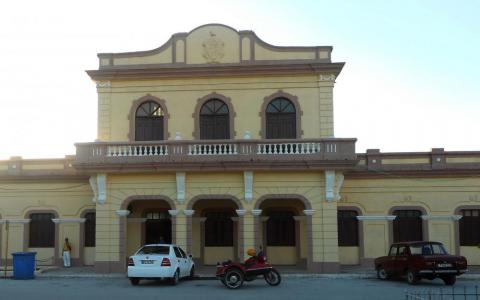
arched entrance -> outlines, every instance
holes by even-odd
[[[207,196],[203,197],[197,197],[189,203],[189,208],[194,210],[194,214],[190,224],[191,240],[191,245],[189,250],[198,264],[209,265],[214,265],[218,262],[224,260],[231,260],[238,261],[240,247],[238,230],[241,226],[241,220],[237,215],[237,210],[241,209],[240,201],[230,197]]]
[[[161,243],[172,244],[172,224],[169,212],[162,209],[153,209],[155,210],[145,212],[144,216],[146,220],[145,223],[145,233],[144,244],[150,244]]]
[[[163,243],[175,243],[175,220],[171,216],[170,212],[175,209],[173,201],[167,197],[159,196],[135,196],[127,199],[121,207],[131,212],[126,219],[125,249],[125,253],[127,257],[131,255],[142,246],[146,244]]]
[[[304,210],[312,209],[306,199],[293,197],[281,197],[275,195],[270,197],[267,196],[260,198],[256,205],[256,209],[261,209],[261,214],[257,226],[258,237],[257,238],[257,247],[262,246],[270,262],[277,265],[288,265],[306,268],[311,245],[311,234],[309,235],[311,224],[305,215]]]

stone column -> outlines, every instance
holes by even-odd
[[[206,217],[199,217],[197,218],[193,218],[192,220],[192,224],[194,220],[200,227],[199,235],[200,241],[200,245],[199,260],[198,264],[204,265],[205,249],[205,225]],[[193,225],[190,230],[191,232],[191,237],[192,241],[191,248],[193,253]]]
[[[235,212],[236,212],[238,217],[235,217],[231,219],[235,222],[234,225],[233,230],[234,246],[236,246],[234,250],[233,259],[242,262],[245,250],[244,247],[244,238],[243,240],[244,232],[244,223],[245,213],[248,212],[244,209],[236,209]]]
[[[294,216],[295,224],[295,238],[296,250],[297,266],[306,267],[306,263],[302,260],[301,255],[302,248],[301,247],[301,224],[302,220],[304,220],[307,218],[304,216]]]
[[[256,251],[260,250],[260,246],[261,246],[265,256],[267,256],[268,249],[267,242],[267,224],[266,224],[269,218],[268,216],[257,216],[256,219],[257,228],[256,232],[256,236],[258,236],[258,240],[262,242],[257,247]],[[261,237],[260,235],[261,232]]]
[[[168,210],[170,217],[172,232],[171,231],[172,236],[171,237],[172,243],[174,243],[178,245],[177,240],[177,230],[178,232],[177,225],[177,217],[179,213],[179,210]]]
[[[192,217],[195,212],[194,210],[183,210],[183,214],[178,214],[176,222],[176,233],[177,231],[176,240],[176,244],[184,249],[186,249],[187,253],[191,254],[192,250]]]
[[[241,219],[239,221],[239,228],[243,228],[243,232],[239,232],[240,236],[244,238],[240,240],[243,243],[239,247],[238,251],[240,260],[244,260],[248,258],[248,256],[245,251],[250,248],[256,248],[256,224],[255,220],[261,212],[261,210],[252,210],[250,215],[244,212],[243,210],[243,214],[239,214],[237,209],[237,213]],[[243,227],[242,225],[240,222],[243,222]]]

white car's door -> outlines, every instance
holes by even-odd
[[[174,258],[178,264],[178,265],[180,272],[180,277],[184,277],[186,273],[186,263],[184,257],[182,257],[182,255],[178,247],[175,246],[174,249],[175,258]]]
[[[185,276],[189,276],[190,275],[190,271],[192,264],[190,257],[184,252],[182,248],[178,247],[178,248],[181,253],[184,260],[185,272]]]

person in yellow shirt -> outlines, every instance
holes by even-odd
[[[69,242],[68,238],[65,238],[65,241],[63,247],[63,257],[64,267],[69,267],[71,266],[70,259],[70,255],[72,248],[70,243]]]

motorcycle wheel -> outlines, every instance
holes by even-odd
[[[274,269],[272,269],[272,270],[265,274],[264,275],[265,280],[269,285],[274,286],[278,286],[281,282],[281,277],[279,273],[279,272]]]
[[[221,281],[223,285],[227,286],[226,282],[224,278],[220,279],[220,281]]]
[[[236,289],[241,287],[243,285],[244,279],[243,273],[239,270],[234,268],[235,269],[230,269],[226,272],[225,277],[225,284],[228,288],[232,289]]]

